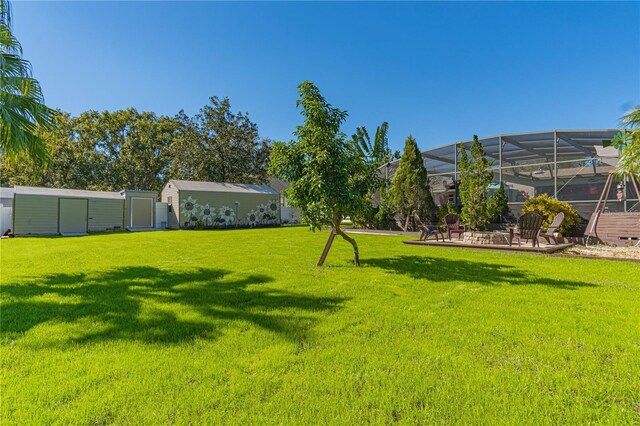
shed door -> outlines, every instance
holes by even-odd
[[[150,198],[131,198],[131,228],[154,228],[153,219],[154,199]]]
[[[85,199],[69,199],[61,198],[59,201],[59,232],[63,234],[67,233],[76,234],[86,233],[88,228],[88,201]]]

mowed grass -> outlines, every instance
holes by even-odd
[[[358,235],[364,267],[352,267],[350,245],[337,239],[325,267],[315,267],[328,233],[310,233],[304,227],[232,231],[183,231],[109,234],[75,238],[21,238],[1,241],[1,424],[295,424],[432,423],[491,424],[640,423],[640,268],[639,264],[509,253],[402,245],[402,237]]]

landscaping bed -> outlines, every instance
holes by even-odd
[[[580,245],[575,245],[563,251],[563,254],[589,257],[604,258],[627,259],[637,260],[640,261],[640,247],[619,247],[604,245],[592,245],[588,246]]]

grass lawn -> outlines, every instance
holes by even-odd
[[[1,424],[60,423],[104,424],[215,423],[238,424],[480,423],[489,424],[640,423],[640,265],[632,263],[404,245],[401,237],[358,235],[364,267],[353,268],[349,244],[337,239],[325,267],[315,267],[328,233],[310,233],[304,227],[232,231],[185,231],[109,234],[75,238],[22,238],[1,241]]]

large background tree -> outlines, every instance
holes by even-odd
[[[257,125],[250,120],[248,114],[232,112],[229,98],[220,99],[216,96],[210,98],[211,105],[205,105],[194,118],[189,118],[182,110],[175,118],[179,124],[178,135],[172,149],[173,159],[168,172],[174,178],[189,180],[215,181],[245,183],[264,183],[267,179],[267,169],[270,146],[270,141],[259,137]]]
[[[327,225],[333,229],[318,265],[322,264],[335,235],[339,235],[353,246],[355,264],[360,266],[358,243],[341,229],[341,222],[345,217],[356,216],[370,207],[368,196],[379,184],[375,163],[356,153],[349,146],[340,130],[341,125],[347,117],[347,113],[328,104],[318,89],[312,82],[305,81],[299,85],[300,98],[297,103],[305,122],[293,132],[297,139],[288,143],[278,142],[272,147],[270,171],[273,175],[290,182],[291,186],[285,191],[291,205],[301,210],[303,219],[313,231]]]
[[[477,135],[474,135],[472,144],[468,155],[464,146],[460,146],[459,175],[459,194],[462,205],[461,214],[462,221],[471,230],[483,230],[496,213],[496,203],[490,199],[488,195],[489,191],[489,186],[493,179],[493,172],[489,169],[494,161],[487,160],[482,145],[479,141]]]
[[[175,117],[159,116],[150,112],[139,112],[133,108],[110,112],[87,111],[74,118],[59,111],[53,115],[54,126],[49,129],[39,127],[36,135],[46,142],[50,160],[47,168],[41,168],[38,162],[25,153],[15,156],[0,156],[0,185],[25,185],[98,190],[145,189],[160,190],[169,179],[180,179],[250,183],[265,183],[270,146],[269,139],[258,138],[256,125],[243,114],[230,113],[228,100],[217,102],[217,108],[204,107],[200,115],[193,118],[181,112]],[[205,111],[209,118],[204,118]]]
[[[420,151],[414,138],[410,135],[406,140],[403,152],[389,191],[389,203],[399,215],[402,229],[406,231],[412,229],[415,215],[429,222],[435,222],[437,218],[437,210],[430,189],[427,172]]]
[[[38,169],[38,163],[23,155],[16,161],[10,158],[0,160],[1,183],[5,185],[28,185],[97,190],[146,189],[160,190],[165,180],[169,161],[168,148],[172,142],[176,126],[172,119],[147,112],[138,112],[135,108],[111,112],[88,111],[75,118],[60,112],[54,114],[55,125],[53,129],[41,132],[39,136],[47,142],[50,161],[46,169]]]
[[[30,63],[22,57],[22,47],[13,34],[11,26],[12,20],[10,3],[5,0],[0,0],[0,154],[4,157],[26,152],[31,158],[39,161],[46,160],[48,153],[45,142],[39,135],[39,129],[44,128],[51,128],[53,111],[44,104],[44,100],[40,84],[33,77]]]

